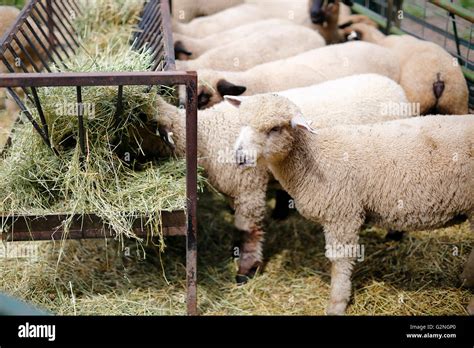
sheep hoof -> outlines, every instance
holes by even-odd
[[[249,277],[245,275],[241,275],[240,274],[236,275],[236,281],[237,285],[243,285],[247,283],[249,279]]]
[[[386,240],[397,241],[401,241],[404,235],[404,232],[402,231],[389,230],[386,236]]]
[[[346,308],[347,306],[347,302],[343,301],[339,301],[341,302],[331,303],[329,304],[327,309],[326,311],[326,315],[335,316],[340,316],[345,315]]]
[[[467,307],[467,312],[470,314],[468,315],[474,316],[474,297],[473,297],[470,302],[468,306]]]

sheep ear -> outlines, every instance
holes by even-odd
[[[244,99],[243,97],[227,96],[224,97],[225,101],[226,101],[232,105],[237,108],[239,108]]]
[[[295,129],[300,128],[308,131],[314,134],[318,134],[317,133],[303,117],[304,116],[299,115],[294,117],[293,117],[291,121],[291,127]]]
[[[170,132],[168,128],[163,126],[159,126],[157,130],[157,135],[159,135],[167,146],[171,148],[173,151],[176,148],[175,143],[172,138],[173,134],[174,133]]]
[[[224,79],[222,79],[218,81],[217,86],[216,86],[218,91],[221,96],[231,95],[232,96],[237,96],[241,95],[245,92],[247,88],[244,86],[239,86],[232,83]]]
[[[339,25],[338,28],[341,29],[346,29],[348,27],[352,26],[354,24],[352,20],[350,20],[346,22]]]
[[[179,59],[180,55],[184,55],[188,57],[192,55],[192,52],[191,52],[185,48],[184,44],[180,41],[176,41],[174,47],[175,55],[176,59]]]

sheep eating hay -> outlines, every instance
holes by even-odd
[[[257,65],[276,60],[290,57],[325,45],[325,42],[319,33],[308,28],[291,24],[276,27],[250,35],[246,38],[241,39],[213,49],[208,51],[196,59],[185,61],[177,61],[176,65],[178,70],[196,70],[205,68],[210,69],[234,71],[242,71],[247,70]],[[282,45],[282,42],[291,42],[291,45]]]
[[[249,170],[235,169],[235,159],[231,152],[243,121],[234,108],[227,103],[221,103],[211,108],[200,111],[198,117],[198,146],[199,162],[205,171],[211,185],[233,200],[235,209],[235,227],[244,233],[244,243],[241,250],[238,281],[242,282],[255,271],[262,261],[262,244],[264,232],[263,223],[265,211],[267,186],[270,179],[266,169],[257,167]],[[353,124],[370,123],[397,118],[408,117],[388,108],[384,113],[384,105],[392,104],[399,105],[407,102],[405,95],[400,86],[390,79],[379,75],[369,74],[348,77],[297,90],[282,92],[293,96],[294,100],[307,112],[306,116],[316,124],[322,127],[340,124]],[[185,153],[185,118],[182,110],[170,105],[159,99],[157,106],[157,121],[158,127],[172,133],[176,146],[176,154],[181,158]]]
[[[474,233],[474,116],[469,115],[456,117],[432,116],[393,121],[371,125],[345,126],[313,130],[306,121],[297,106],[280,96],[266,95],[246,99],[242,102],[236,98],[229,97],[229,101],[238,106],[242,117],[248,116],[235,145],[236,156],[242,166],[253,162],[269,168],[275,177],[294,199],[299,212],[308,219],[323,225],[326,242],[326,255],[332,262],[330,299],[327,309],[327,314],[343,314],[349,301],[351,290],[351,275],[356,255],[350,252],[358,247],[358,232],[366,221],[377,226],[399,230],[413,230],[438,228],[463,218],[469,219]]]
[[[255,94],[282,91],[292,88],[303,87],[351,75],[371,73],[383,75],[395,81],[399,81],[399,65],[396,58],[387,49],[374,44],[363,42],[352,42],[343,44],[332,45],[308,51],[292,57],[259,65],[243,72],[233,72],[209,70],[198,70],[199,76],[198,96],[201,101],[200,108],[209,107],[221,101],[224,95],[251,95]]]

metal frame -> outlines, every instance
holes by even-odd
[[[163,235],[186,235],[187,314],[192,315],[197,314],[197,149],[197,74],[193,72],[174,71],[174,54],[172,43],[169,4],[166,0],[149,0],[145,5],[139,25],[140,32],[135,36],[134,47],[139,48],[145,44],[153,49],[156,63],[149,72],[96,73],[50,73],[48,62],[64,66],[62,51],[65,56],[73,55],[78,46],[77,41],[73,39],[74,33],[73,25],[63,16],[68,9],[80,12],[74,0],[46,0],[46,6],[39,0],[31,0],[22,12],[14,26],[2,40],[0,46],[0,58],[11,73],[7,74],[0,74],[0,87],[6,88],[46,144],[54,150],[49,141],[47,124],[42,113],[41,102],[35,88],[68,86],[76,87],[78,106],[83,104],[81,89],[88,86],[117,86],[118,90],[117,115],[120,115],[123,86],[132,85],[152,86],[157,85],[186,85],[186,192],[187,204],[186,211],[162,212]],[[67,235],[61,229],[61,223],[66,217],[62,215],[53,215],[42,217],[28,216],[3,216],[2,226],[9,225],[10,229],[3,236],[6,241],[100,238],[113,237],[113,233],[94,215],[74,216],[70,231]],[[16,57],[21,54],[36,72],[32,74],[22,60],[20,66],[24,73],[17,73],[4,57],[6,53]],[[38,110],[41,124],[35,121],[25,105],[14,89],[20,87]],[[86,151],[82,118],[83,109],[79,106],[78,110],[80,147],[85,157]],[[33,47],[32,53],[20,45],[12,46],[12,42],[19,43],[19,32]],[[134,231],[140,236],[147,236],[140,218],[136,220]],[[48,27],[40,33],[47,41],[42,40],[30,29],[33,25],[39,28]],[[25,25],[32,33],[32,38],[25,30]],[[35,65],[36,58],[41,62],[41,66]],[[59,41],[58,35],[64,39]],[[40,72],[45,70],[49,73]]]

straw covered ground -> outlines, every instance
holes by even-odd
[[[143,245],[132,239],[115,240],[75,241],[0,244],[0,256],[24,249],[35,257],[24,258],[0,257],[0,291],[19,297],[57,314],[70,315],[172,315],[185,313],[185,247],[183,238],[166,238],[164,253],[159,240]],[[243,287],[235,284],[236,263],[232,256],[233,247],[238,244],[238,234],[233,225],[233,218],[224,198],[212,191],[204,191],[199,197],[198,288],[199,310],[203,315],[323,315],[329,292],[329,263],[324,255],[324,239],[320,228],[294,213],[284,222],[273,221],[269,216],[266,220],[267,231],[264,253],[266,264],[263,272]],[[361,243],[365,248],[365,259],[357,264],[354,274],[354,297],[347,313],[351,315],[466,315],[465,307],[472,296],[472,291],[461,288],[458,279],[474,241],[467,223],[456,227],[427,232],[414,232],[406,235],[401,242],[385,241],[385,231],[371,229],[362,232]],[[31,127],[20,127],[17,136],[34,148],[36,158],[15,156],[15,166],[8,162],[9,170],[18,174],[16,183],[0,178],[0,195],[5,206],[6,187],[16,187],[20,190],[15,200],[9,200],[8,210],[15,210],[30,202],[35,210],[61,203],[56,192],[72,194],[54,176],[64,179],[77,178],[78,172],[70,176],[71,162],[77,164],[77,148],[65,152],[65,163],[51,163],[52,153],[38,149],[41,144],[31,136]],[[112,23],[135,23],[128,11],[121,11],[137,1],[121,0],[121,2],[109,1],[109,12],[114,16],[102,17],[95,11],[91,11],[92,24],[102,23],[96,30],[95,43],[87,46],[90,57],[78,56],[73,65],[79,70],[109,69],[104,58],[125,54],[146,64],[139,54],[131,52],[107,39],[106,26]],[[124,168],[125,176],[120,176],[118,189],[101,191],[100,198],[118,195],[123,199],[131,192],[122,181],[131,176],[138,181],[148,175],[182,175],[176,162],[156,167],[150,171],[134,173]],[[84,203],[91,201],[90,180],[80,175],[86,186],[77,193]],[[133,102],[127,104],[130,110],[151,101],[132,89]],[[48,176],[42,186],[31,188],[29,182],[31,172]],[[111,92],[105,89],[94,95],[105,103],[99,108],[106,111],[114,105],[113,99],[97,97]],[[63,131],[75,127],[53,117],[50,121]],[[149,188],[139,199],[159,198],[157,188]],[[104,155],[103,146],[93,147],[97,150],[94,154],[109,164],[114,162]],[[0,130],[5,131],[11,122],[0,110]],[[104,127],[99,115],[89,126]],[[90,169],[100,176],[100,166],[90,163]],[[128,38],[130,27],[116,37]],[[90,144],[99,143],[101,138],[92,136]],[[126,231],[126,221],[119,220],[119,225]],[[94,100],[93,92],[86,92],[87,99]],[[114,211],[113,206],[102,206],[98,207]],[[268,216],[274,200],[269,200]],[[26,148],[21,147],[23,156],[27,156]],[[72,93],[66,89],[60,92],[65,95]],[[71,206],[63,205],[63,209],[70,210]],[[89,24],[82,23],[85,32]],[[121,68],[115,62],[111,67]],[[85,204],[82,208],[89,209],[90,205]],[[113,218],[113,214],[104,217]]]
[[[117,241],[68,241],[63,244],[41,243],[39,260],[4,259],[0,261],[0,290],[30,301],[59,314],[78,315],[168,315],[185,313],[185,256],[184,240],[178,237],[166,239],[167,249],[160,254],[158,248],[146,248],[146,259],[143,261],[142,250],[136,243],[129,242],[124,252]],[[283,223],[269,219],[264,253],[267,261],[265,271],[243,287],[234,284],[235,264],[232,258],[232,251],[236,238],[230,212],[223,198],[211,192],[200,195],[198,220],[199,224],[198,293],[200,313],[206,315],[323,315],[329,289],[329,264],[324,255],[324,238],[319,228],[307,222],[296,213]],[[473,293],[459,286],[458,277],[474,241],[467,223],[457,227],[428,232],[412,232],[400,242],[385,242],[385,231],[369,230],[363,232],[361,242],[365,247],[365,260],[357,264],[354,276],[355,298],[347,313],[351,315],[466,315],[465,308]],[[57,262],[61,253],[61,262]]]

